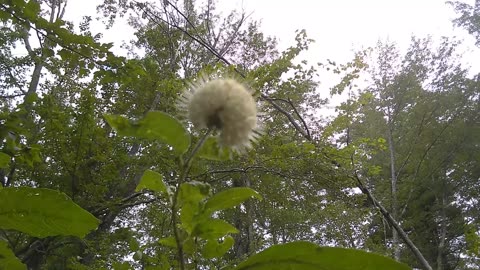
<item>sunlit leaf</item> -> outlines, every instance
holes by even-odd
[[[76,204],[65,194],[55,190],[40,188],[20,187],[18,188],[6,188],[0,189],[0,228],[20,231],[39,238],[58,235],[71,235],[83,238],[87,233],[96,228],[99,224],[99,220]]]
[[[276,245],[250,257],[245,261],[238,265],[235,270],[268,270],[272,269],[281,270],[316,270],[320,269],[333,270],[410,270],[408,266],[397,262],[392,259],[376,254],[354,249],[349,249],[329,247],[321,247],[312,243],[300,241],[281,245]]]
[[[129,136],[144,139],[148,139],[159,140],[173,147],[176,152],[182,154],[186,152],[190,145],[190,136],[182,124],[177,120],[168,114],[158,111],[151,111],[146,114],[144,118],[137,121],[130,120],[123,116],[106,114],[104,116],[109,125],[113,127],[120,136]]]
[[[260,200],[263,198],[256,191],[250,188],[244,187],[237,187],[235,188],[231,188],[220,192],[214,195],[206,202],[205,207],[205,211],[214,212],[220,210],[228,209],[238,205],[250,198],[254,197]]]

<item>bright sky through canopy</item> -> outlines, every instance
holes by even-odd
[[[341,62],[350,60],[354,50],[369,46],[374,46],[378,40],[389,40],[395,42],[404,50],[409,44],[411,36],[424,37],[430,35],[434,40],[438,40],[441,36],[457,37],[464,41],[461,50],[465,55],[464,63],[473,67],[471,73],[480,72],[480,64],[474,63],[473,59],[480,59],[480,50],[475,47],[473,38],[462,29],[454,27],[451,21],[456,15],[452,7],[441,0],[342,0],[328,1],[298,0],[294,1],[252,0],[218,1],[218,9],[225,15],[235,8],[244,11],[254,19],[262,21],[262,29],[266,35],[276,36],[279,40],[281,49],[288,47],[294,43],[295,29],[306,29],[308,35],[316,41],[306,56],[311,63],[322,61],[327,58]],[[104,33],[104,41],[115,43],[115,48],[119,48],[122,42],[133,38],[133,29],[126,25],[126,20],[121,20],[109,31],[104,31],[98,23],[92,30]],[[85,14],[95,18],[97,1],[70,0],[68,4],[66,18],[78,22]]]

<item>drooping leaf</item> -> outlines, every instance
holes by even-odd
[[[204,143],[200,149],[198,153],[199,157],[204,159],[218,161],[222,161],[229,160],[231,157],[231,153],[229,149],[227,148],[221,148],[218,144],[218,139],[215,137],[209,137]]]
[[[250,198],[254,197],[262,201],[262,196],[254,190],[250,188],[244,187],[235,187],[237,188],[232,188],[220,192],[211,197],[205,204],[205,211],[214,212],[220,210],[228,209],[238,205]]]
[[[281,245],[276,245],[250,257],[245,261],[238,265],[234,270],[265,270],[269,269],[284,270],[317,270],[319,269],[332,270],[411,270],[409,267],[394,260],[380,255],[359,250],[329,247],[321,247],[309,242],[299,241]]]
[[[19,187],[17,188],[6,188],[0,189],[0,228],[17,230],[39,238],[58,235],[71,235],[83,238],[87,233],[96,228],[99,224],[99,220],[75,203],[64,193],[54,190],[42,188]]]
[[[0,153],[0,168],[4,168],[8,167],[9,163],[10,165],[11,158],[8,154],[1,152]]]
[[[219,244],[218,240],[214,239],[209,239],[204,247],[202,251],[202,255],[207,259],[210,259],[223,256],[233,245],[234,241],[233,237],[229,236],[226,236],[221,244],[220,242]]]
[[[167,193],[168,188],[167,187],[163,181],[163,177],[161,174],[151,170],[146,170],[143,175],[140,181],[135,190],[136,192],[140,191],[144,189],[147,189],[158,192]]]
[[[2,241],[0,241],[0,270],[26,270],[27,268],[15,255],[8,247],[7,243]]]
[[[197,223],[192,232],[192,236],[197,236],[206,239],[217,239],[226,235],[230,233],[238,233],[238,230],[232,225],[223,220],[219,219],[208,219],[201,222]]]
[[[180,122],[168,114],[158,111],[151,111],[146,114],[144,118],[137,121],[130,120],[123,116],[106,114],[104,116],[109,125],[113,127],[121,136],[129,136],[144,139],[148,139],[159,140],[173,147],[177,153],[182,154],[186,152],[190,145],[190,136],[186,130]]]

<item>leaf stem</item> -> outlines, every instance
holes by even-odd
[[[179,229],[177,225],[178,219],[177,221],[178,201],[178,196],[181,184],[185,181],[190,169],[193,158],[202,146],[206,140],[209,135],[212,131],[210,128],[200,139],[195,146],[185,161],[180,157],[180,166],[182,169],[176,189],[174,195],[172,205],[172,220],[174,236],[176,241],[177,247],[178,259],[180,267],[180,270],[185,270],[185,263],[183,247],[183,243],[179,233]]]

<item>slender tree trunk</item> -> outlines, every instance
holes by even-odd
[[[251,203],[247,201],[244,205],[246,214],[244,216],[242,215],[240,209],[238,211],[240,212],[237,216],[235,226],[241,231],[236,237],[234,246],[235,254],[236,258],[242,258],[250,254],[254,245],[253,240],[254,236],[253,229],[253,211]],[[250,187],[250,181],[247,174],[243,174],[240,179],[234,180],[234,187]]]
[[[445,195],[444,190],[442,190],[442,194],[440,200],[440,217],[439,240],[438,248],[437,261],[437,270],[444,270],[443,259],[445,249],[446,237],[447,229],[446,222],[445,201]]]
[[[391,181],[391,214],[394,219],[397,219],[398,214],[397,187],[397,179],[395,165],[395,152],[393,140],[392,129],[392,125],[389,119],[388,131],[388,135],[387,133],[388,140],[390,159]],[[394,228],[392,228],[392,240],[393,256],[395,260],[400,261],[400,252],[398,234],[397,230]]]

